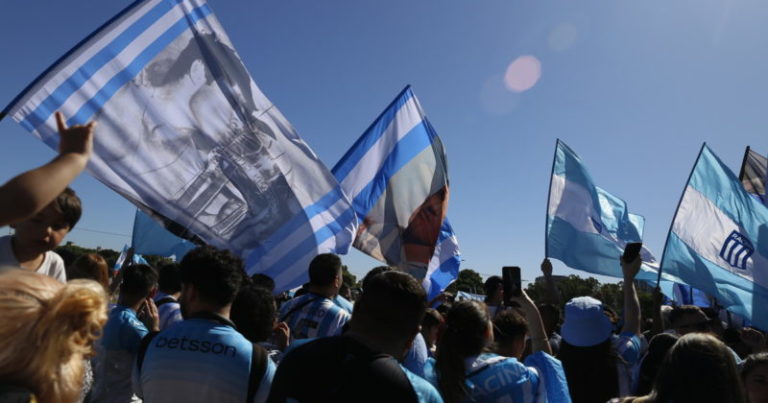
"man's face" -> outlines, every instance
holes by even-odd
[[[62,213],[58,211],[53,202],[31,218],[15,225],[15,237],[19,246],[31,251],[42,253],[56,248],[67,234],[70,228]]]

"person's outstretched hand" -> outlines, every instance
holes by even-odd
[[[93,121],[85,125],[76,125],[71,127],[67,127],[65,119],[61,112],[56,112],[55,114],[58,130],[60,135],[59,154],[73,154],[81,156],[87,160],[91,156],[93,147],[93,132],[97,122]]]
[[[631,262],[624,262],[623,256],[621,259],[621,264],[622,270],[625,280],[633,280],[639,272],[641,266],[642,260],[639,255]]]

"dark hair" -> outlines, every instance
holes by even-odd
[[[363,293],[367,288],[368,284],[369,284],[371,279],[377,275],[382,273],[395,270],[389,266],[377,266],[370,270],[363,278],[362,283]]]
[[[652,338],[649,344],[648,351],[640,366],[638,377],[638,382],[635,393],[638,395],[646,395],[650,393],[653,387],[657,374],[662,363],[668,352],[678,339],[678,336],[667,333],[660,333]]]
[[[211,246],[200,246],[187,253],[180,264],[182,277],[182,283],[194,285],[202,299],[220,306],[225,306],[234,300],[242,281],[243,261],[229,251],[221,250]]]
[[[691,305],[681,305],[673,308],[669,315],[670,324],[674,327],[676,323],[684,316],[688,314],[699,314],[706,318],[706,314],[697,306]]]
[[[98,254],[94,253],[82,254],[70,265],[66,267],[66,272],[67,280],[70,281],[76,279],[90,279],[95,281],[102,285],[107,290],[109,290],[109,280],[108,267],[104,258]]]
[[[484,303],[472,300],[464,300],[455,303],[447,315],[444,332],[438,344],[438,354],[435,365],[439,390],[447,403],[462,402],[467,392],[465,385],[465,359],[481,353],[487,345],[486,333],[491,319]]]
[[[120,292],[128,295],[145,297],[148,296],[152,289],[157,286],[158,275],[155,269],[145,264],[131,264],[121,270],[122,278],[120,286]]]
[[[484,286],[486,298],[486,302],[490,298],[492,298],[497,291],[499,286],[503,285],[503,279],[499,276],[491,276],[485,281]]]
[[[265,341],[271,336],[276,315],[276,306],[274,298],[271,291],[259,285],[251,285],[241,288],[234,300],[231,308],[230,317],[232,321],[236,324],[237,330],[251,342],[256,343]]]
[[[62,214],[65,222],[68,226],[70,231],[73,229],[80,218],[82,213],[82,207],[80,198],[76,195],[75,191],[68,187],[57,196],[52,203],[56,211]]]
[[[320,254],[313,258],[309,265],[309,281],[312,285],[321,286],[326,286],[331,285],[339,274],[342,265],[339,256],[329,253]]]
[[[370,279],[368,286],[364,291],[361,297],[356,303],[352,317],[353,328],[361,327],[380,334],[394,340],[410,340],[418,331],[426,309],[426,294],[420,283],[412,276],[403,272],[391,271],[377,275]]]
[[[434,327],[440,325],[444,323],[444,319],[442,315],[437,310],[430,308],[426,308],[425,315],[422,321],[422,328],[425,329]]]
[[[274,293],[275,287],[275,283],[273,279],[267,275],[262,273],[256,273],[250,277],[252,284],[260,286],[267,289],[270,293]]]
[[[768,365],[768,353],[765,352],[749,355],[743,363],[741,370],[741,379],[746,380],[747,376],[754,370],[759,367],[764,365]]]
[[[613,350],[611,337],[603,342],[594,346],[584,347],[573,346],[562,339],[558,356],[562,363],[572,399],[574,403],[582,403],[605,402],[619,395],[619,382],[617,370],[617,357]]]
[[[503,344],[510,343],[517,340],[524,339],[526,334],[528,331],[528,325],[527,320],[515,311],[510,309],[506,309],[498,313],[493,320],[494,330],[494,338],[497,343]]]
[[[180,265],[175,263],[169,263],[164,265],[158,270],[159,274],[159,279],[158,284],[160,291],[170,294],[173,294],[181,291],[182,279]]]
[[[680,403],[709,401],[723,403],[742,403],[746,402],[745,394],[740,381],[735,361],[732,354],[725,345],[712,335],[701,333],[691,333],[681,337],[669,351],[660,368],[650,397],[653,402],[673,402]]]

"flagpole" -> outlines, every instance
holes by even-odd
[[[552,178],[554,174],[554,169],[557,156],[557,153],[559,146],[560,141],[558,137],[556,140],[556,145],[555,152],[553,158],[548,191],[545,220],[545,258],[549,257],[548,240],[549,218],[549,207],[551,199]]]
[[[750,151],[750,146],[746,146],[745,152],[744,156],[739,175],[739,181],[743,183],[746,165],[747,163]],[[0,119],[2,119],[2,116],[0,116]]]
[[[663,272],[664,262],[666,255],[667,247],[669,243],[669,237],[671,234],[672,228],[674,224],[681,204],[684,196],[693,174],[695,171],[704,149],[706,146],[706,142],[704,142],[688,177],[676,208],[675,213],[669,227],[668,235],[663,249],[661,261],[659,267],[656,287],[658,288],[660,283],[662,272]]]

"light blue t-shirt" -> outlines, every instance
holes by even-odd
[[[418,397],[418,401],[421,403],[441,403],[444,401],[435,386],[434,386],[423,378],[411,372],[405,367],[402,364],[401,367],[406,375]]]
[[[345,310],[346,311],[351,314],[353,311],[353,304],[343,296],[337,294],[332,301],[338,306]]]
[[[419,376],[424,378],[424,367],[426,362],[429,357],[428,350],[424,339],[421,333],[417,333],[409,350],[403,362],[404,367]]]
[[[192,402],[245,402],[247,396],[252,362],[253,344],[229,325],[204,318],[192,318],[173,325],[153,338],[146,351],[140,372],[135,370],[133,376],[134,391],[148,403],[177,401]],[[268,358],[266,372],[261,379],[258,390],[252,402],[265,402],[277,367]]]
[[[467,378],[465,382],[468,391],[468,395],[465,401],[480,402],[502,402],[511,401],[516,403],[541,402],[547,402],[547,393],[545,385],[536,369],[531,367],[527,367],[514,358],[503,357],[495,354],[481,354],[481,355],[467,359],[465,365]],[[429,359],[425,367],[425,375],[427,380],[437,387],[437,376],[434,365],[435,359]]]

